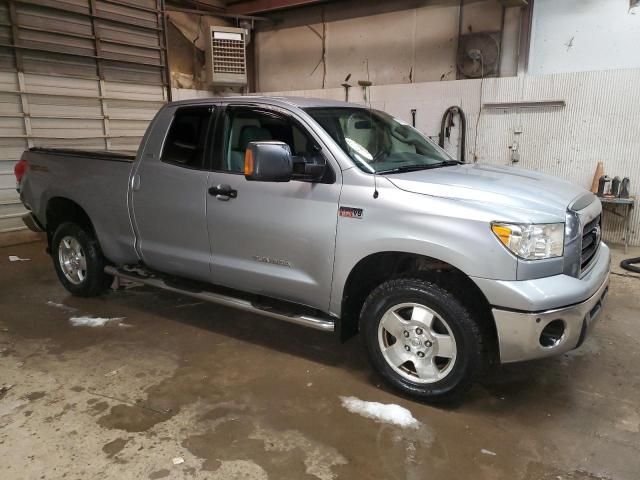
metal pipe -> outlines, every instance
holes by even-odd
[[[163,32],[162,33],[162,50],[164,53],[164,58],[161,62],[163,65],[163,69],[167,92],[167,99],[170,103],[172,100],[172,92],[171,75],[169,63],[169,52],[168,33],[167,28],[168,26],[166,9],[165,0],[160,0],[161,11]]]
[[[302,7],[325,2],[328,0],[245,0],[242,2],[232,4],[227,7],[227,11],[247,14],[274,11],[297,7]]]
[[[264,17],[229,13],[214,11],[192,9],[180,7],[176,7],[170,5],[166,7],[166,11],[174,11],[178,12],[219,17],[224,18],[231,18],[240,20],[269,21],[271,20]]]
[[[503,54],[504,34],[505,20],[506,12],[506,8],[503,4],[501,14],[500,38],[499,52],[497,75],[499,77],[501,76],[502,60]]]

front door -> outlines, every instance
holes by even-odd
[[[133,213],[139,243],[137,247],[146,266],[164,272],[209,282],[210,274],[210,247],[206,216],[207,190],[209,171],[206,156],[213,106],[186,106],[172,110],[168,109],[163,112],[169,118],[159,118],[155,131],[168,131],[166,138],[150,138],[133,179],[132,193]]]
[[[341,186],[339,171],[332,163],[328,154],[320,146],[320,142],[303,126],[286,113],[262,107],[230,106],[225,111],[219,151],[214,157],[214,167],[209,180],[209,194],[207,198],[207,213],[212,255],[212,279],[213,283],[300,303],[322,309],[328,308],[333,268],[338,204]],[[243,177],[244,152],[250,141],[278,140],[287,143],[296,159],[316,163],[327,163],[327,173],[321,182],[293,181],[284,183],[250,182]]]

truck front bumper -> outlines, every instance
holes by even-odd
[[[588,272],[581,279],[562,275],[525,281],[492,281],[484,279],[474,279],[494,307],[492,310],[498,335],[501,363],[507,363],[528,360],[558,355],[579,347],[586,337],[602,310],[609,285],[610,261],[610,252],[606,244],[601,244],[597,259]]]

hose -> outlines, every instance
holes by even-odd
[[[634,264],[640,263],[640,257],[634,257],[636,258],[631,258],[624,260],[620,263],[621,268],[635,273],[639,273],[640,275],[640,266],[631,265]]]
[[[460,136],[458,160],[464,163],[465,162],[466,142],[466,118],[462,109],[457,106],[450,106],[445,112],[442,118],[439,139],[439,146],[444,148],[445,137],[450,138],[450,130],[453,125],[453,117],[457,114],[460,118]]]

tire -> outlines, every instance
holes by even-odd
[[[360,326],[369,357],[374,367],[390,385],[413,397],[430,402],[450,402],[458,400],[466,393],[488,365],[489,357],[480,327],[461,303],[449,292],[428,281],[416,279],[396,279],[384,283],[373,290],[366,300],[361,311]]]
[[[105,274],[104,269],[106,262],[96,238],[86,230],[72,222],[66,222],[59,225],[53,236],[51,246],[51,254],[54,266],[58,277],[63,286],[73,295],[83,297],[90,297],[99,295],[108,289],[114,278]]]

